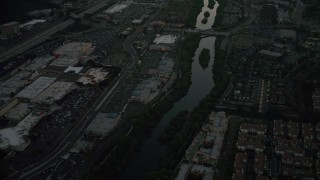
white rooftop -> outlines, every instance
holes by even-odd
[[[132,2],[123,2],[125,3],[117,4],[104,11],[104,13],[112,14],[120,12],[124,9],[128,7],[131,3]]]
[[[23,137],[26,137],[28,135],[28,131],[24,130],[23,128],[17,127],[10,127],[12,128],[1,129],[0,132],[0,149],[6,149],[10,147],[11,147],[16,150],[23,150],[26,146],[27,143],[28,145],[28,141]]]
[[[48,20],[42,19],[34,19],[30,21],[29,21],[26,23],[20,25],[19,27],[22,28],[27,26],[34,25],[38,23],[44,23]]]
[[[177,38],[176,36],[168,35],[161,35],[163,36],[158,35],[154,40],[153,43],[158,44],[171,44],[175,43],[175,42]]]
[[[64,72],[64,73],[73,72],[77,74],[83,69],[83,67],[79,67],[69,66]]]

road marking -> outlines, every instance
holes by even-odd
[[[35,171],[39,169],[50,161],[54,158],[56,158],[57,154],[58,154],[63,151],[66,146],[70,144],[70,141],[68,141],[63,148],[61,148],[59,152],[58,152],[49,159],[41,164],[41,165],[38,166],[23,174],[19,177],[19,179],[23,179],[26,175],[27,176]]]

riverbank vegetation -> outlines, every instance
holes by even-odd
[[[197,18],[199,14],[202,10],[202,8],[204,5],[204,4],[203,0],[191,0],[192,8],[190,12],[189,13],[187,24],[187,26],[191,28],[195,28],[196,23],[197,19]]]
[[[204,24],[206,24],[208,20],[209,19],[205,18],[203,19],[202,19],[201,23]]]
[[[90,172],[85,179],[113,179],[123,171],[129,160],[133,158],[135,154],[139,152],[139,150],[143,143],[150,135],[158,122],[167,111],[170,110],[175,102],[186,94],[191,83],[191,73],[193,57],[198,46],[200,41],[200,35],[194,34],[187,34],[185,40],[181,49],[179,58],[181,74],[181,78],[178,79],[176,85],[175,83],[174,89],[155,105],[146,109],[142,114],[127,118],[132,119],[133,123],[133,127],[129,135],[125,136],[118,142],[115,150],[107,154],[109,158],[102,164],[93,166]],[[104,160],[104,157],[99,158]]]
[[[215,0],[207,0],[209,1],[208,8],[213,9],[215,4]]]
[[[216,15],[214,23],[212,27],[216,28],[221,25],[223,18],[224,14],[224,10],[227,4],[227,0],[217,0],[219,4],[219,7],[217,9]]]
[[[199,63],[203,69],[206,69],[208,67],[210,60],[210,51],[211,50],[207,49],[204,48],[201,52],[199,58]]]
[[[172,177],[168,179],[172,179],[174,175],[174,170],[184,155],[186,150],[198,132],[200,131],[203,124],[207,119],[211,111],[214,110],[214,105],[225,89],[227,87],[229,79],[225,66],[225,51],[219,49],[221,43],[223,39],[221,38],[216,38],[216,43],[215,60],[213,66],[213,77],[215,84],[214,88],[212,90],[200,103],[191,113],[183,112],[179,113],[174,119],[176,126],[173,128],[180,131],[175,133],[171,133],[172,137],[166,137],[167,141],[162,143],[166,144],[165,148],[165,152],[161,158],[157,169],[148,173],[145,177],[146,180],[157,179],[157,177]],[[181,122],[175,122],[179,120]]]
[[[208,18],[210,15],[210,14],[207,10],[204,14],[204,17]]]

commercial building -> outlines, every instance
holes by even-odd
[[[31,108],[30,110],[29,105],[28,103],[21,102],[7,112],[6,114],[6,118],[9,120],[16,122],[19,122],[20,121],[27,115],[31,112]]]
[[[84,76],[83,76],[79,79],[76,81],[78,82],[85,85],[89,84],[93,85],[97,84],[102,81],[106,79],[106,78],[109,74],[109,70],[106,70],[102,68],[93,68],[89,70],[88,70]]]
[[[46,65],[54,59],[54,56],[50,56],[49,55],[45,56],[39,57],[33,60],[30,65],[26,66],[27,67],[23,70],[34,72],[32,71],[37,71],[46,67]]]
[[[130,101],[143,103],[145,104],[152,100],[153,98],[157,96],[160,90],[161,82],[161,81],[153,79],[146,79],[148,80],[143,80],[142,82],[138,84],[133,93],[130,99]]]
[[[29,132],[33,126],[34,127],[41,119],[43,117],[47,115],[47,112],[39,111],[35,111],[31,113],[30,113],[19,123],[14,127],[7,128],[3,129],[0,130],[0,150],[4,150],[5,151],[7,150],[22,151],[30,144],[30,140],[28,139],[29,133]]]
[[[164,79],[167,80],[169,79],[171,75],[173,70],[174,62],[172,59],[164,59],[160,61],[159,64],[157,71],[157,73],[159,76],[159,77]]]
[[[70,150],[71,153],[79,154],[80,153],[84,153],[90,151],[93,147],[93,142],[81,139],[82,140],[77,141],[77,142]]]
[[[12,94],[16,94],[19,91],[25,86],[29,83],[29,78],[32,73],[28,71],[20,71],[9,79],[2,83],[1,82],[0,89],[0,96],[8,96]]]
[[[68,82],[55,82],[52,84],[45,90],[34,99],[32,100],[40,104],[50,105],[62,99],[63,97],[77,87],[76,86],[74,83]]]
[[[30,144],[30,140],[27,137],[29,134],[27,130],[23,128],[19,127],[10,127],[12,128],[1,129],[0,132],[0,150],[5,151],[13,150],[18,151],[22,151]]]
[[[103,12],[103,13],[108,14],[113,14],[122,12],[122,11],[128,7],[131,3],[132,2],[127,1],[125,2],[116,4],[108,9],[104,11]]]
[[[73,73],[77,74],[84,68],[82,67],[76,67],[70,66],[63,72],[66,73]]]
[[[61,46],[53,52],[54,56],[58,57],[61,56],[65,56],[75,58],[79,57],[81,55],[85,56],[89,55],[93,52],[94,48],[91,43],[79,42],[71,42],[73,43],[68,43]]]
[[[86,132],[87,135],[90,136],[98,138],[102,138],[108,135],[117,125],[120,119],[120,115],[119,115],[116,113],[99,113],[94,119],[87,129]]]
[[[175,43],[177,38],[176,36],[168,35],[163,35],[157,34],[157,36],[153,41],[153,43],[158,44],[173,44]]]
[[[2,24],[0,27],[1,36],[5,38],[7,38],[12,35],[18,34],[20,32],[19,29],[19,22],[13,21],[14,22],[5,23],[7,24]]]
[[[54,60],[50,65],[53,66],[62,66],[64,67],[76,65],[79,61],[77,57],[61,56],[60,57]]]
[[[38,79],[33,82],[16,95],[16,98],[24,100],[31,100],[35,98],[43,91],[53,83],[56,79],[57,78],[47,77],[39,77]]]

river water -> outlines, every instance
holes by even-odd
[[[143,145],[140,152],[130,161],[128,165],[119,178],[119,179],[123,180],[132,179],[141,179],[148,172],[156,168],[159,159],[164,152],[164,148],[160,143],[159,145],[158,139],[165,130],[171,120],[181,111],[187,110],[192,111],[206,95],[210,93],[211,90],[214,86],[212,70],[212,66],[214,62],[215,50],[215,37],[205,37],[207,38],[202,38],[197,49],[193,58],[192,69],[192,75],[191,79],[192,83],[185,97],[184,97],[174,104],[174,105],[162,118],[154,130],[151,136],[146,141]],[[208,3],[208,0],[204,0],[205,7],[203,7],[202,12],[198,15],[196,28],[202,30],[209,29],[213,25],[218,5],[217,2],[212,10],[207,7]],[[210,55],[209,68],[203,69],[199,63],[199,56],[203,48],[210,49]],[[201,22],[204,12],[208,10],[209,9],[210,16],[208,17],[208,21],[206,25],[202,24]]]
[[[213,9],[208,8],[209,0],[202,0],[204,1],[204,5],[201,12],[200,13],[197,18],[196,27],[197,29],[204,30],[211,29],[212,26],[215,20],[216,13],[218,6],[219,8],[219,3],[215,1],[215,5],[214,5]],[[206,11],[210,13],[210,15],[207,19],[207,23],[203,24],[201,21],[205,18],[204,15],[204,14]]]

